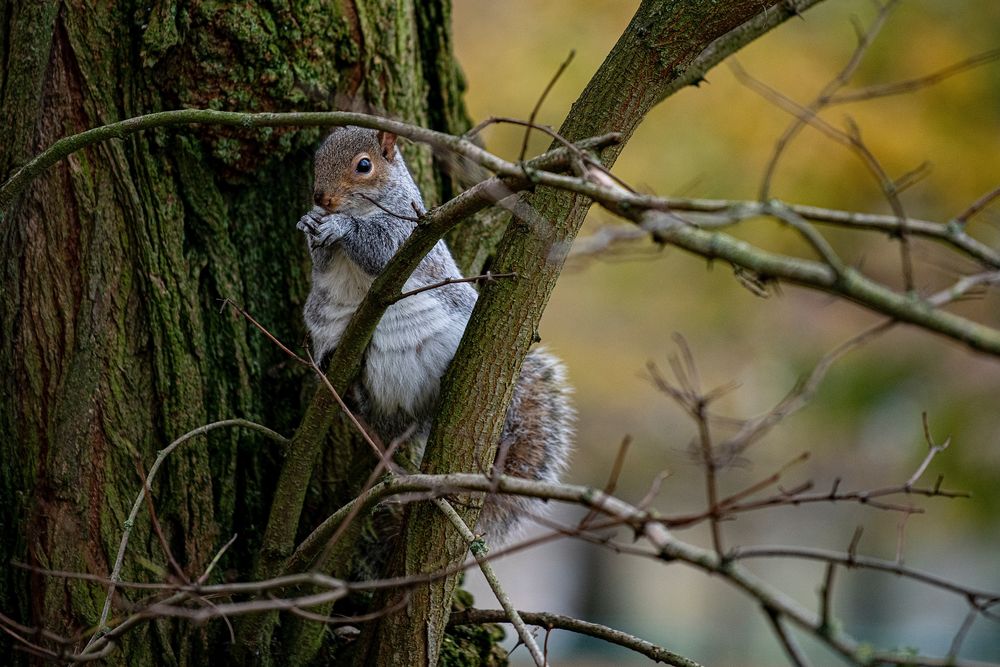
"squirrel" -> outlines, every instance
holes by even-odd
[[[313,207],[296,225],[306,236],[312,260],[311,289],[304,308],[304,319],[311,336],[317,360],[322,363],[336,347],[348,323],[377,276],[416,227],[416,219],[424,210],[423,200],[396,144],[398,138],[392,133],[351,126],[334,129],[315,154]],[[446,284],[405,298],[388,307],[376,329],[365,357],[357,391],[361,413],[385,443],[403,437],[415,427],[418,436],[426,437],[435,411],[441,380],[456,351],[479,294],[468,282]],[[505,475],[556,483],[567,464],[575,416],[563,363],[542,348],[534,348],[524,359],[505,420],[496,458]],[[540,510],[540,502],[525,497],[496,495],[486,499],[476,530],[493,543],[507,542],[523,517]],[[462,277],[444,241],[438,241],[404,285],[408,291]]]

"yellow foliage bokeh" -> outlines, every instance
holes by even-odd
[[[635,438],[619,488],[625,496],[642,494],[659,469],[672,471],[657,505],[664,512],[697,506],[703,500],[701,473],[685,454],[695,427],[643,377],[647,362],[668,370],[677,331],[690,343],[706,386],[740,383],[718,407],[730,416],[751,417],[773,406],[822,355],[880,317],[827,296],[786,286],[765,300],[741,287],[726,264],[709,264],[675,249],[638,245],[625,252],[568,264],[540,329],[543,341],[568,361],[579,408],[579,450],[570,475],[572,480],[602,486],[623,435]],[[811,404],[749,452],[747,465],[725,472],[730,491],[758,479],[806,450],[813,458],[788,481],[813,480],[821,488],[838,476],[850,488],[869,488],[905,481],[926,451],[920,417],[925,411],[936,438],[953,437],[953,447],[935,462],[929,477],[944,473],[947,486],[974,491],[974,501],[924,503],[930,513],[911,529],[915,554],[945,539],[957,539],[956,549],[974,560],[982,549],[1000,549],[1000,364],[930,334],[900,326],[837,363]],[[838,128],[852,121],[891,177],[898,178],[928,162],[927,173],[901,195],[910,217],[946,222],[1000,182],[1000,62],[992,61],[908,94],[831,107],[822,116]],[[468,84],[466,102],[475,122],[494,114],[526,118],[542,90],[572,48],[576,56],[545,102],[538,121],[558,127],[572,103],[628,23],[637,1],[550,2],[464,0],[455,6],[454,38]],[[724,63],[707,74],[707,83],[685,89],[653,110],[632,138],[613,170],[637,189],[669,196],[757,199],[765,166],[792,117],[741,84]],[[989,0],[916,0],[899,4],[845,90],[921,77],[1000,45],[1000,3]],[[735,57],[750,74],[799,103],[808,104],[848,61],[857,41],[852,15],[867,27],[875,14],[870,1],[829,1],[745,48]],[[853,152],[807,127],[779,161],[770,194],[790,202],[869,212],[891,212],[875,180]],[[894,286],[901,285],[899,243],[880,235],[821,228],[847,262]],[[912,243],[917,289],[927,294],[977,267],[929,241]],[[870,523],[869,549],[892,550],[895,520],[853,508],[844,510],[826,547],[844,547],[856,522]],[[812,257],[798,237],[771,221],[744,222],[736,234],[771,250]],[[487,146],[504,157],[517,158],[523,136],[522,129],[495,126],[486,133]],[[1000,327],[1000,299],[992,294],[955,306],[957,312]],[[969,231],[992,247],[1000,247],[1000,205],[977,216]],[[594,208],[582,234],[619,221]],[[782,524],[794,535],[813,519],[804,513]],[[732,529],[737,538],[754,536],[752,520]],[[534,135],[529,150],[543,151],[549,141]],[[1000,585],[994,573],[984,583]]]

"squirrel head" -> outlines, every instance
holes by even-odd
[[[396,145],[396,135],[389,132],[351,126],[334,129],[318,150],[315,157],[314,204],[331,213],[338,212],[352,214],[369,209],[373,206],[372,201],[380,202],[399,178],[400,170],[409,176]]]

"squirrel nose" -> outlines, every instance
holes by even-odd
[[[324,191],[316,191],[313,198],[314,204],[330,212],[336,211],[341,202],[341,197],[335,193]]]

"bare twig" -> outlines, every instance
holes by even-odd
[[[377,200],[365,193],[361,192],[356,193],[350,193],[354,196],[358,196],[366,200],[384,212],[396,218],[411,222],[418,223],[421,221],[421,214],[415,202],[411,202],[411,206],[416,215],[411,216],[390,210]]]
[[[438,498],[433,501],[459,532],[468,545],[471,552],[506,615],[506,619],[514,626],[521,641],[526,647],[537,667],[546,667],[547,663],[545,655],[538,646],[515,607],[513,605],[486,556],[488,550],[485,543],[474,535],[462,518],[446,500]]]
[[[927,414],[925,411],[922,415],[923,432],[929,451],[917,469],[905,484],[908,491],[921,477],[935,456],[946,449],[951,444],[951,439],[947,438],[942,444],[935,444],[934,440],[931,435]]]
[[[815,223],[883,233],[892,235],[900,233],[900,223],[897,216],[848,211],[796,204],[774,199],[766,201],[696,199],[679,197],[647,198],[644,203],[652,209],[698,214],[697,227],[717,229],[766,214],[770,208],[778,207],[792,211],[804,219]],[[961,225],[932,222],[908,217],[905,222],[906,228],[912,235],[934,240],[970,257],[985,267],[1000,268],[1000,253],[968,235]]]
[[[624,632],[597,624],[566,616],[552,613],[522,612],[518,612],[526,622],[549,630],[560,629],[586,635],[619,645],[646,656],[652,660],[677,667],[701,667],[696,662]],[[451,626],[490,623],[501,623],[507,621],[506,611],[500,610],[467,609],[452,614],[449,621]]]
[[[176,577],[184,583],[190,583],[189,579],[177,561],[163,533],[152,499],[152,493],[147,482],[147,476],[143,468],[140,457],[136,453],[135,463],[136,469],[143,486],[146,504],[150,517],[150,521],[161,547]]]
[[[779,612],[769,607],[762,608],[770,623],[773,630],[793,667],[808,667],[809,664],[803,652],[784,626]]]
[[[809,547],[787,546],[752,546],[736,547],[727,554],[732,560],[743,560],[751,558],[791,558],[820,561],[855,568],[867,569],[899,575],[927,585],[954,593],[969,600],[971,605],[980,608],[1000,599],[1000,593],[993,593],[960,585],[942,577],[906,566],[894,561],[877,559],[856,554],[856,537],[860,534],[855,532],[854,548],[844,552],[840,552]]]
[[[894,181],[887,173],[882,164],[863,141],[859,127],[848,117],[848,129],[844,131],[838,129],[819,117],[814,110],[804,107],[752,76],[734,61],[730,61],[730,67],[740,82],[780,108],[820,131],[826,136],[849,148],[863,163],[876,181],[898,220],[904,283],[905,290],[911,293],[913,289],[913,276],[909,245],[907,223],[908,218],[901,201]]]
[[[288,440],[283,436],[262,425],[242,419],[230,419],[215,422],[193,429],[176,440],[159,452],[144,481],[125,522],[116,560],[109,578],[110,582],[95,634],[89,640],[84,650],[91,645],[106,629],[106,625],[116,586],[120,577],[126,549],[137,515],[145,497],[146,491],[166,457],[181,445],[195,437],[206,434],[218,428],[231,427],[242,427],[257,431],[282,444],[287,444]]]
[[[624,465],[624,461],[631,443],[631,436],[626,435],[623,439],[618,449],[606,485],[605,483],[604,492],[609,495],[613,494],[617,486],[618,480]],[[596,510],[591,510],[580,520],[580,527],[585,528],[597,515]]]
[[[767,202],[766,207],[766,212],[781,220],[799,232],[814,249],[822,260],[828,264],[839,275],[843,275],[846,271],[846,266],[826,239],[801,216],[791,209],[785,208],[773,202]]]
[[[286,354],[301,364],[308,366],[311,365],[309,361],[298,355],[286,346],[265,327],[250,315],[245,309],[230,298],[223,299],[222,310],[227,306],[230,306],[262,333]]]
[[[954,636],[948,651],[947,657],[953,659],[957,657],[966,638],[971,628],[979,614],[979,609],[971,608],[966,614],[961,625]]]
[[[880,7],[875,18],[867,31],[858,29],[858,42],[848,61],[840,72],[829,82],[824,87],[814,100],[806,107],[807,114],[794,119],[777,141],[772,154],[765,168],[765,172],[760,189],[759,198],[763,202],[770,199],[771,183],[778,164],[785,150],[791,143],[795,137],[806,125],[808,115],[814,115],[828,105],[836,92],[850,81],[886,20],[889,13],[898,0],[893,0]]]
[[[317,614],[295,606],[287,609],[290,613],[301,618],[330,625],[342,625],[368,622],[405,609],[410,599],[409,591],[403,591],[399,600],[382,608],[367,613],[350,616]]]
[[[732,456],[740,454],[770,431],[777,424],[806,405],[814,394],[829,370],[842,356],[880,335],[893,326],[894,322],[887,321],[868,328],[844,342],[822,357],[806,376],[799,380],[795,387],[774,407],[766,413],[747,422],[740,431],[723,442],[720,447]]]
[[[836,571],[836,563],[828,563],[825,572],[824,580],[819,592],[820,598],[820,609],[819,628],[820,632],[825,632],[831,627],[832,619],[832,605],[833,589]]]
[[[404,292],[391,299],[391,303],[395,303],[406,298],[420,293],[450,285],[462,283],[488,283],[499,279],[516,278],[517,276],[516,272],[500,273],[494,273],[487,271],[486,273],[472,277],[452,278]]]
[[[526,154],[531,130],[540,109],[550,91],[574,58],[575,54],[575,50],[571,50],[566,58],[559,67],[544,89],[532,110],[528,120],[529,125],[526,129],[519,155],[518,162],[523,162]]]
[[[671,356],[670,363],[678,385],[673,385],[662,376],[654,364],[646,364],[650,377],[656,387],[669,396],[687,411],[696,424],[698,431],[697,443],[700,462],[704,469],[707,506],[704,515],[709,519],[713,546],[721,558],[723,553],[720,519],[722,515],[718,495],[717,473],[720,463],[714,451],[709,419],[708,407],[715,400],[729,391],[733,385],[727,385],[706,393],[702,392],[700,379],[692,353],[683,336],[676,333],[672,337],[681,356]]]
[[[955,217],[954,221],[957,222],[960,227],[964,227],[971,218],[986,208],[1000,197],[1000,186],[986,193],[974,202],[964,211]]]
[[[934,85],[951,77],[982,65],[997,61],[1000,57],[1000,49],[992,49],[972,56],[928,74],[906,80],[884,84],[878,84],[835,94],[828,101],[828,105],[833,105],[864,101],[890,96],[913,92]]]

